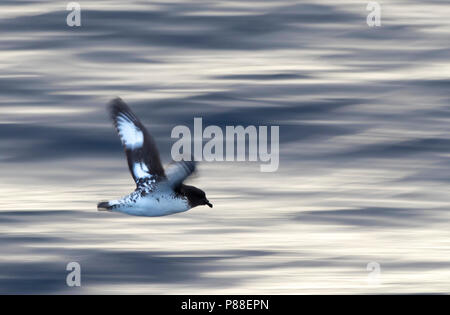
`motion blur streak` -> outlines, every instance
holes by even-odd
[[[2,1],[0,5],[0,82],[0,293],[231,293],[235,294],[306,293],[450,293],[450,267],[449,181],[450,168],[450,8],[447,1],[382,1],[382,27],[367,27],[365,1],[166,1],[81,1],[81,27],[67,27],[65,1]],[[170,130],[177,125],[192,126],[193,117],[202,117],[205,125],[275,125],[280,126],[280,161],[277,173],[260,173],[258,163],[200,163],[201,176],[189,180],[207,191],[214,208],[197,209],[173,217],[143,219],[96,211],[96,201],[126,194],[132,182],[121,147],[105,111],[105,103],[119,95],[133,107],[155,137],[165,162],[170,161]],[[73,261],[81,264],[82,287],[66,287],[66,264]],[[366,265],[371,261],[381,265],[380,285],[368,285]]]

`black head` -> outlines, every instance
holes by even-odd
[[[202,205],[208,205],[211,209],[213,206],[206,197],[206,195],[204,191],[200,189],[193,186],[190,186],[182,184],[179,189],[180,193],[185,196],[186,196],[188,200],[191,207],[194,207]]]

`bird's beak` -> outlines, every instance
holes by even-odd
[[[207,199],[205,202],[206,206],[207,204],[211,209],[213,206]]]

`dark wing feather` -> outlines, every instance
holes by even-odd
[[[136,116],[121,98],[116,98],[109,103],[109,108],[114,125],[119,136],[126,153],[129,169],[137,185],[150,179],[157,180],[165,177],[164,169],[161,163],[158,151],[154,140]]]
[[[173,162],[167,166],[165,171],[167,179],[170,185],[175,188],[181,184],[188,176],[195,172],[196,168],[196,162],[192,160],[193,161],[185,161],[183,160],[179,162]]]

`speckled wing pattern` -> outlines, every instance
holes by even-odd
[[[126,153],[129,168],[138,188],[143,187],[149,188],[158,181],[166,178],[163,166],[162,166],[156,144],[151,136],[136,116],[126,104],[119,97],[110,102],[109,107],[114,126],[119,136]]]

